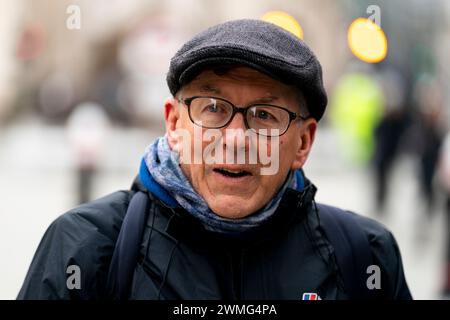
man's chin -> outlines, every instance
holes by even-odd
[[[247,198],[238,196],[224,195],[213,201],[213,203],[208,203],[209,206],[214,213],[223,218],[236,219],[243,218],[257,211],[257,208],[251,205],[251,200]]]

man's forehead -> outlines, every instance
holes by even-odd
[[[205,83],[206,84],[203,84],[193,88],[195,90],[202,94],[209,95],[224,96],[228,96],[229,92],[225,89],[221,89],[220,86],[213,85]],[[258,94],[254,101],[251,102],[256,103],[268,103],[276,101],[280,99],[280,96],[272,93],[272,90],[261,90]]]
[[[263,96],[272,96],[274,97],[286,91],[286,89],[291,89],[290,86],[284,84],[256,70],[244,66],[240,67],[227,68],[217,67],[212,69],[208,69],[201,72],[189,83],[183,87],[193,89],[202,93],[219,94],[223,94],[226,89],[225,87],[227,83],[232,83],[234,82],[247,84],[257,89],[261,89]]]

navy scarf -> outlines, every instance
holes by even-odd
[[[235,219],[223,218],[214,213],[208,206],[206,202],[194,189],[182,171],[179,162],[179,154],[171,150],[166,136],[158,138],[148,147],[142,160],[139,175],[140,179],[146,188],[167,205],[170,207],[182,207],[188,212],[196,218],[199,219],[207,230],[228,234],[239,234],[257,227],[272,216],[278,206],[285,191],[288,187],[299,190],[302,190],[304,186],[304,178],[300,171],[291,172],[282,186],[272,199],[260,210],[244,218]]]

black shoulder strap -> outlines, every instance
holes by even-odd
[[[376,298],[376,290],[370,290],[367,286],[367,279],[369,275],[366,273],[367,267],[373,264],[373,260],[368,238],[355,218],[355,215],[340,209],[322,204],[318,204],[319,214],[321,225],[328,239],[334,248],[336,260],[341,272],[345,288],[351,299],[367,300]]]
[[[148,195],[142,191],[138,191],[132,197],[122,224],[112,258],[109,270],[106,288],[107,293],[107,297],[114,299],[123,300],[128,299],[132,278],[139,254],[140,245],[143,235],[148,209]]]

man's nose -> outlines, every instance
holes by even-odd
[[[235,151],[242,149],[245,150],[246,148],[246,144],[245,133],[246,127],[243,115],[242,113],[236,113],[233,118],[229,125],[225,127],[225,133],[224,131],[225,139],[225,144],[227,148],[231,148]]]
[[[244,117],[242,113],[241,112],[237,112],[234,116],[232,120],[226,127],[226,129],[241,129],[245,131],[246,129],[246,127]]]

